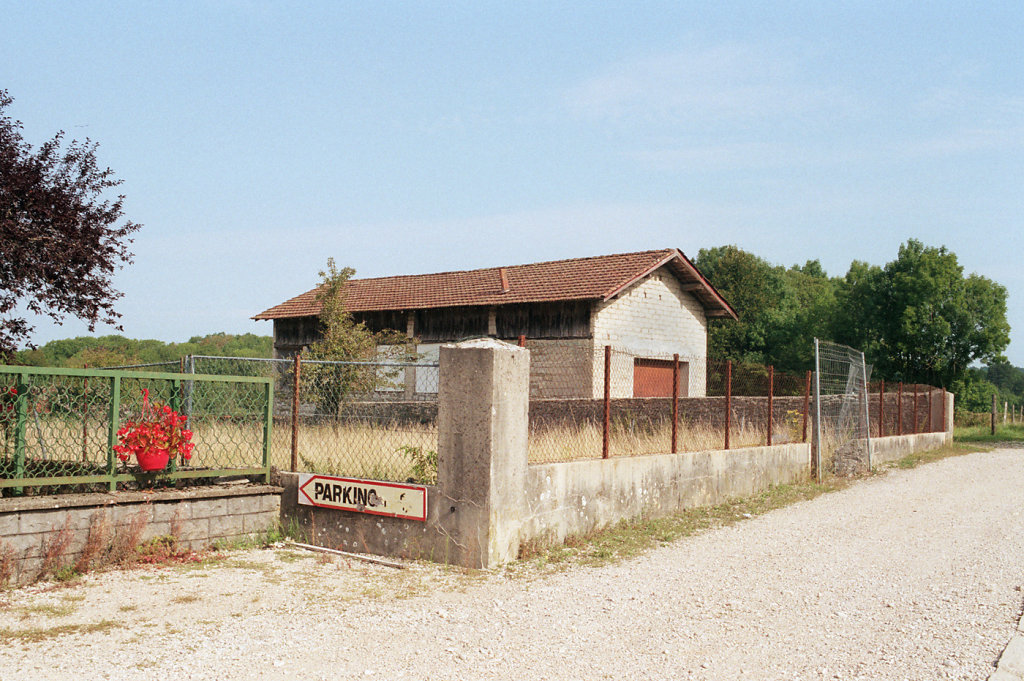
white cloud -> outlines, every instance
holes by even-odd
[[[707,47],[692,47],[673,53],[649,56],[612,65],[604,71],[570,88],[566,96],[567,107],[579,118],[618,120],[646,120],[654,122],[730,122],[799,115],[814,111],[836,111],[851,104],[851,96],[835,86],[823,86],[813,83],[806,73],[801,59],[772,48],[734,43]]]

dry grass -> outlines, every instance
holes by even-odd
[[[415,478],[410,450],[437,452],[438,432],[435,424],[405,424],[396,426],[371,422],[337,421],[318,424],[303,423],[299,429],[298,444],[299,470],[372,479],[405,480]],[[188,466],[199,468],[237,468],[256,467],[262,464],[263,424],[199,419],[193,426],[195,450]],[[529,462],[542,463],[601,457],[603,436],[601,423],[574,423],[548,427],[534,424],[529,435]],[[668,421],[653,422],[638,420],[613,423],[609,450],[614,457],[666,453],[671,450],[671,427]],[[725,448],[722,428],[680,421],[678,437],[678,451],[716,450]],[[43,440],[52,443],[64,438],[77,444],[70,459],[81,456],[81,422],[48,419],[42,426]],[[270,465],[282,470],[291,470],[291,427],[278,425],[272,429]],[[730,447],[737,448],[763,445],[766,441],[766,429],[741,422],[734,425],[730,435]],[[792,423],[776,423],[773,439],[775,443],[800,441],[800,432]],[[89,459],[100,462],[106,459],[98,450],[101,438],[91,433],[89,437]],[[45,446],[48,452],[56,451],[51,443]]]
[[[529,459],[531,463],[546,463],[601,457],[604,430],[601,424],[587,423],[576,423],[547,428],[531,428],[529,443]],[[659,423],[648,423],[629,427],[616,424],[611,429],[609,447],[611,457],[634,456],[667,453],[671,451],[671,424],[666,421]],[[724,433],[722,429],[703,424],[680,423],[677,436],[678,450],[682,452],[716,450],[724,449]],[[765,429],[742,425],[734,427],[730,434],[730,449],[764,445],[767,439]],[[781,425],[773,431],[773,444],[799,441],[788,427]]]
[[[85,573],[102,557],[107,548],[111,531],[108,513],[104,509],[93,513],[90,519],[86,540],[81,553],[75,563],[75,570],[79,573]]]
[[[14,549],[1,540],[0,543],[0,588],[4,587],[9,584],[13,576],[14,569],[15,553]]]
[[[56,573],[62,568],[74,535],[70,525],[72,519],[68,513],[63,524],[59,529],[55,527],[45,539],[43,543],[43,561],[40,570],[40,578]]]

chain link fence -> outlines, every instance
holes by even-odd
[[[806,441],[809,400],[809,377],[777,372],[771,367],[662,353],[646,353],[642,356],[621,349],[598,347],[586,342],[527,340],[525,345],[531,352],[530,418],[529,447],[531,463],[546,463],[588,458],[641,455],[765,445]]]
[[[337,361],[255,358],[194,355],[173,364],[186,374],[258,376],[270,379],[275,387],[274,427],[271,445],[271,465],[279,469],[377,480],[408,481],[430,484],[436,482],[438,364],[434,361]]]
[[[816,475],[819,480],[826,474],[846,475],[871,465],[871,454],[868,388],[871,367],[866,362],[863,352],[844,345],[815,339],[815,360],[816,366],[815,389],[816,431],[814,456]]]
[[[0,366],[0,494],[10,495],[100,491],[135,488],[153,483],[153,477],[141,473],[134,461],[119,462],[113,450],[121,424],[141,414],[144,390],[151,401],[188,415],[187,423],[195,448],[188,463],[174,461],[160,479],[180,484],[225,476],[269,475],[269,453],[271,382],[260,379],[239,379],[162,373]]]

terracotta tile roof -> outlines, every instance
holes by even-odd
[[[464,306],[484,306],[569,300],[608,300],[639,279],[661,267],[668,267],[701,302],[710,317],[736,317],[735,312],[678,249],[664,249],[467,271],[350,280],[345,286],[346,306],[350,312],[389,310],[407,310]],[[318,287],[255,315],[252,319],[261,320],[318,315],[321,307],[317,300]]]

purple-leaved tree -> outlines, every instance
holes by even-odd
[[[108,198],[108,190],[121,184],[109,168],[101,169],[96,160],[97,144],[87,139],[83,142],[73,140],[65,146],[62,131],[35,150],[22,138],[22,123],[9,117],[5,110],[13,101],[6,90],[0,90],[0,360],[7,359],[17,346],[27,341],[32,329],[23,311],[44,315],[59,323],[69,315],[87,321],[91,332],[97,323],[115,324],[120,316],[114,309],[114,302],[122,295],[112,288],[111,278],[115,270],[131,262],[130,235],[142,226],[130,221],[121,222],[124,195]]]

